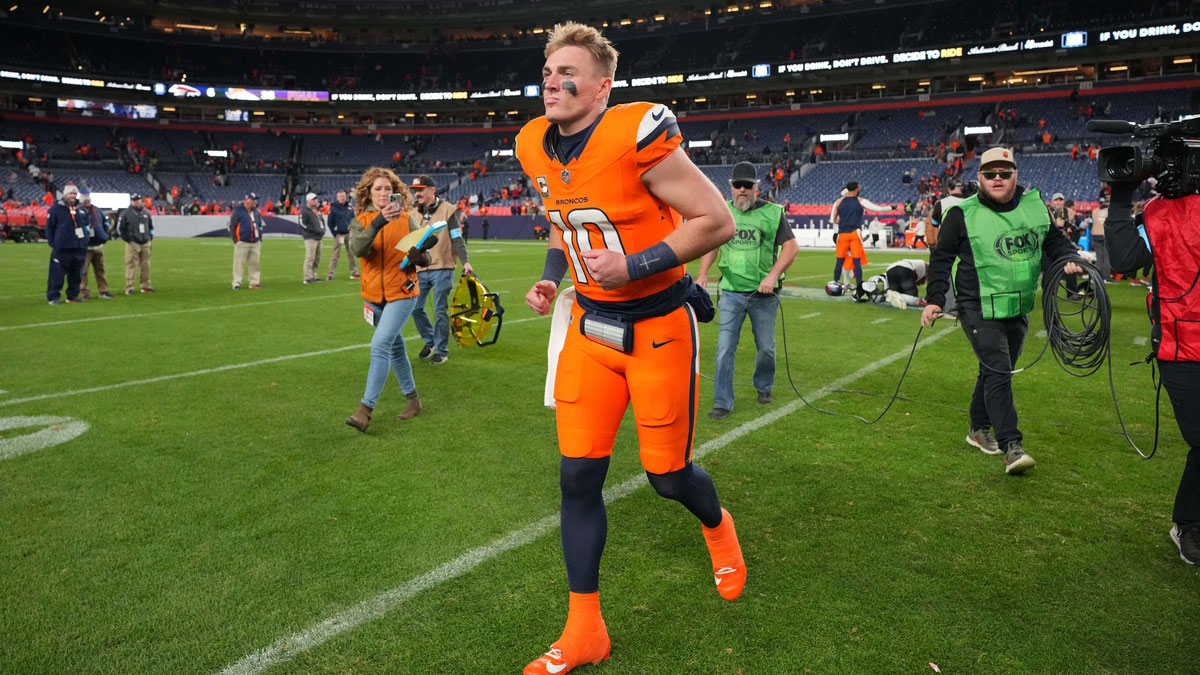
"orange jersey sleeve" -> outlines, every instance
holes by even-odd
[[[653,195],[641,182],[641,175],[664,159],[683,143],[674,114],[664,105],[643,102],[617,105],[606,110],[577,156],[568,158],[565,164],[555,155],[550,140],[554,132],[544,116],[529,122],[517,136],[516,154],[524,172],[543,199],[547,220],[560,232],[577,292],[597,301],[626,301],[646,297],[663,290],[680,279],[686,270],[684,265],[606,291],[593,281],[583,261],[582,252],[605,247],[626,255],[642,251],[661,241],[682,222],[679,215]]]

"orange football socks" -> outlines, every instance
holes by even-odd
[[[528,665],[523,671],[524,675],[561,675],[581,665],[598,662],[610,658],[611,644],[601,612],[598,596],[598,592],[588,593],[571,592],[567,622],[561,636],[546,653]]]
[[[719,593],[725,600],[733,600],[739,596],[744,587],[747,574],[744,560],[731,515],[722,507],[722,519],[716,528],[701,527],[707,544],[712,562],[715,581]]]

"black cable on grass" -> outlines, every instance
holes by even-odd
[[[1107,362],[1110,391],[1118,421],[1125,439],[1143,459],[1149,459],[1156,453],[1160,428],[1159,406],[1161,394],[1161,381],[1156,384],[1154,445],[1148,454],[1144,453],[1132,439],[1121,416],[1112,370],[1111,345],[1111,304],[1107,289],[1099,269],[1087,261],[1075,256],[1067,256],[1056,260],[1043,274],[1043,316],[1048,344],[1061,368],[1074,377],[1087,377],[1093,375]],[[1073,290],[1066,283],[1065,265],[1072,261],[1087,273],[1088,281]],[[1156,378],[1153,365],[1151,372],[1152,383]],[[1073,321],[1075,326],[1068,326],[1068,321]]]
[[[815,411],[832,416],[846,416],[851,417],[869,425],[878,422],[890,409],[899,396],[900,389],[907,375],[914,357],[917,346],[924,327],[919,327],[902,374],[888,403],[878,416],[870,420],[854,414],[828,410],[818,407],[806,399],[795,384],[790,371],[790,358],[787,348],[786,321],[780,320],[785,366],[785,370],[789,384],[800,400]],[[779,304],[779,312],[781,319],[783,319],[782,303]]]
[[[1027,370],[1040,361],[1049,348],[1064,372],[1076,377],[1087,377],[1094,374],[1107,362],[1110,390],[1122,435],[1142,458],[1149,459],[1156,453],[1160,430],[1159,416],[1161,393],[1161,381],[1156,382],[1154,445],[1149,454],[1144,453],[1132,439],[1121,415],[1112,372],[1111,345],[1111,304],[1105,284],[1098,267],[1072,254],[1056,260],[1045,271],[1043,277],[1043,320],[1047,339],[1037,357],[1027,365],[1007,373],[1014,374]],[[833,416],[847,416],[871,425],[881,420],[898,398],[903,383],[910,369],[924,327],[919,327],[904,369],[887,405],[874,419],[869,420],[858,415],[822,409],[804,398],[792,378],[782,304],[777,298],[777,310],[780,315],[785,368],[789,385],[804,404],[818,412]],[[1089,280],[1073,290],[1067,285],[1065,267],[1071,261],[1083,269]],[[1073,319],[1077,320],[1077,330],[1067,325]],[[1157,380],[1152,366],[1152,381]]]

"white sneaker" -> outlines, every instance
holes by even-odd
[[[892,290],[888,290],[885,297],[888,304],[898,309],[907,309],[907,304],[906,302],[897,291]]]

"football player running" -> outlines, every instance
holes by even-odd
[[[564,630],[546,653],[525,667],[524,674],[559,674],[609,658],[610,642],[598,599],[599,567],[608,525],[602,491],[616,434],[627,407],[633,405],[643,468],[658,494],[681,503],[700,520],[720,595],[730,601],[740,595],[747,573],[731,515],[721,507],[711,476],[691,461],[698,397],[698,356],[697,307],[703,320],[712,320],[712,302],[685,272],[685,264],[720,246],[735,234],[734,222],[721,194],[683,152],[676,118],[666,106],[642,102],[607,107],[618,55],[608,40],[592,27],[571,22],[555,26],[546,45],[543,84],[545,115],[528,123],[517,136],[516,153],[522,168],[541,195],[552,225],[543,276],[526,294],[527,306],[543,316],[551,310],[561,281],[570,270],[576,292],[567,337],[558,358],[553,389],[560,452],[561,532],[570,603]]]

